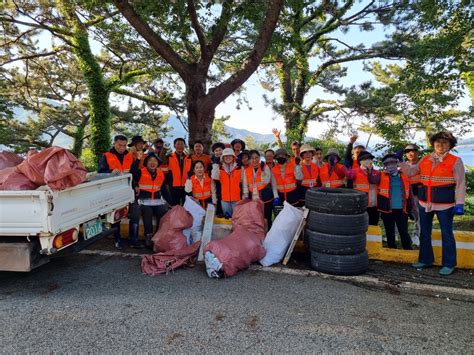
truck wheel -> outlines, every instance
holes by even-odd
[[[310,250],[321,253],[335,255],[355,255],[364,252],[366,247],[366,237],[365,233],[350,235],[343,235],[329,234],[316,232],[306,229],[305,234],[308,237]]]
[[[360,214],[366,211],[368,203],[368,197],[366,193],[356,190],[344,188],[325,188],[321,187],[317,188],[308,189],[305,196],[305,203],[307,208],[313,211],[324,213],[329,213],[341,215],[345,215]]]
[[[338,275],[358,275],[367,271],[368,265],[368,255],[367,250],[360,254],[350,255],[330,255],[311,251],[311,265],[314,270],[329,274]]]
[[[350,235],[365,234],[368,228],[368,214],[364,212],[364,213],[352,215],[346,215],[328,214],[312,211],[308,214],[307,224],[307,228],[313,231],[327,234],[346,235]]]

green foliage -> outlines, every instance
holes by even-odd
[[[230,116],[226,116],[216,117],[213,122],[212,129],[212,142],[217,142],[222,140],[231,138],[230,134],[227,131],[225,127],[225,123],[230,119]]]
[[[466,173],[466,191],[467,197],[465,203],[465,214],[468,215],[474,215],[474,168],[472,167],[468,167]]]
[[[338,149],[340,155],[343,160],[346,146],[343,143],[339,142],[333,138],[327,138],[325,139],[318,139],[306,140],[305,143],[315,148],[317,148],[317,147],[321,148],[323,152],[323,156],[325,155],[329,148],[334,148]]]
[[[98,165],[98,159],[96,159],[95,155],[92,150],[93,149],[87,148],[82,151],[82,155],[80,156],[80,160],[89,172],[96,171],[97,171]]]

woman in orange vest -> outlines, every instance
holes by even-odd
[[[350,138],[350,140],[346,148],[345,155],[344,165],[345,165],[347,169],[357,169],[359,166],[358,162],[358,158],[359,154],[365,151],[365,146],[361,144],[354,145],[358,137],[358,133],[354,132]],[[353,188],[353,181],[350,179],[348,179],[346,184],[348,188]]]
[[[353,188],[359,191],[365,192],[368,196],[368,200],[367,213],[369,217],[369,225],[378,225],[380,216],[380,214],[377,208],[377,184],[380,180],[379,171],[373,168],[373,162],[374,156],[367,151],[363,151],[358,156],[358,167],[354,169],[351,169],[346,172],[346,178],[353,180]]]
[[[272,168],[272,172],[276,181],[280,205],[285,201],[295,206],[299,205],[299,192],[297,188],[297,181],[301,181],[303,177],[301,165],[289,162],[290,155],[283,149],[278,149],[275,153],[275,157],[277,164]]]
[[[336,188],[345,186],[345,180],[346,170],[344,166],[340,162],[340,158],[338,150],[334,148],[330,148],[324,158],[327,162],[323,164],[319,171],[319,175],[321,182],[322,186],[328,188]]]
[[[242,196],[246,196],[248,193],[248,188],[243,182],[244,171],[237,165],[235,155],[232,148],[227,148],[223,150],[221,158],[221,165],[214,164],[211,174],[212,179],[220,181],[221,202],[224,215],[228,218],[232,216],[234,208],[237,202],[241,200]]]
[[[176,138],[174,141],[175,152],[169,155],[168,160],[169,167],[168,180],[170,187],[172,205],[183,205],[184,203],[186,194],[184,188],[187,179],[188,173],[191,169],[192,160],[184,152],[186,146],[184,138]]]
[[[146,246],[151,248],[151,239],[153,235],[153,216],[157,216],[157,226],[161,218],[167,211],[167,206],[161,198],[161,189],[165,179],[163,172],[158,169],[160,162],[160,158],[153,152],[148,154],[144,161],[144,167],[140,169],[134,169],[139,165],[134,163],[133,176],[133,183],[138,201],[139,201],[141,213],[143,220],[145,235]],[[138,225],[138,218],[131,218],[130,223]],[[138,227],[135,236],[133,234],[134,242],[138,242]]]
[[[303,144],[300,150],[301,164],[303,178],[299,184],[300,194],[300,200],[302,205],[306,204],[305,203],[305,195],[307,190],[318,185],[319,169],[317,165],[312,160],[316,152],[316,150],[308,144]]]
[[[216,204],[216,197],[215,184],[213,180],[206,174],[206,170],[204,162],[197,160],[193,162],[192,173],[188,173],[188,178],[185,185],[185,189],[186,193],[190,195],[196,199],[201,205],[206,210],[208,203],[212,202],[212,203]]]
[[[261,200],[264,204],[264,216],[267,221],[268,230],[270,229],[272,224],[272,216],[273,206],[281,204],[280,203],[275,179],[269,167],[265,163],[260,161],[260,153],[256,150],[252,150],[249,152],[250,158],[250,165],[245,170],[245,179],[244,184],[248,184],[249,197],[254,200]]]
[[[410,187],[407,175],[398,170],[399,159],[397,155],[393,154],[387,154],[382,158],[383,170],[379,176],[377,199],[377,206],[383,221],[387,238],[387,243],[389,248],[396,248],[395,237],[395,224],[399,233],[403,249],[412,250],[412,244],[410,236],[408,232],[408,214],[411,208],[409,194]]]
[[[442,239],[442,267],[439,272],[443,277],[452,274],[456,265],[456,246],[453,229],[453,215],[464,215],[464,207],[466,190],[465,169],[462,159],[449,153],[456,146],[457,140],[450,132],[444,131],[434,134],[430,139],[430,143],[434,149],[433,153],[422,158],[418,165],[410,166],[406,163],[402,163],[402,169],[410,176],[420,175],[421,186],[418,191],[420,222],[421,231],[420,238],[419,261],[412,266],[416,268],[426,268],[432,266],[434,262],[434,257],[431,240],[432,224],[435,213],[440,224]]]

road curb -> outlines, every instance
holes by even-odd
[[[409,282],[390,282],[374,277],[362,275],[358,276],[341,276],[325,274],[312,270],[291,269],[287,267],[277,266],[264,267],[259,265],[250,265],[249,270],[275,273],[295,276],[314,277],[344,282],[369,288],[383,289],[393,293],[403,293],[421,295],[432,297],[472,302],[474,303],[474,290],[434,285]],[[135,253],[114,251],[92,250],[82,250],[79,254],[97,256],[136,258],[140,258],[144,255]]]

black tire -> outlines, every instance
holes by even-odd
[[[321,233],[341,235],[348,235],[365,234],[368,229],[368,214],[364,212],[356,215],[344,215],[328,214],[311,211],[310,212],[307,219],[307,228],[313,231]]]
[[[306,229],[305,232],[305,237],[307,236],[310,250],[321,253],[335,255],[352,255],[359,254],[365,251],[366,245],[366,237],[365,233],[353,235],[342,235],[328,234],[316,232]]]
[[[368,255],[367,250],[360,254],[350,255],[330,255],[311,251],[311,265],[314,270],[328,274],[339,275],[358,275],[366,272],[368,267]]]
[[[368,196],[366,193],[356,190],[344,188],[326,188],[321,187],[317,188],[308,189],[305,196],[305,205],[310,210],[322,213],[328,213],[342,215],[360,214],[365,212],[368,204]]]

